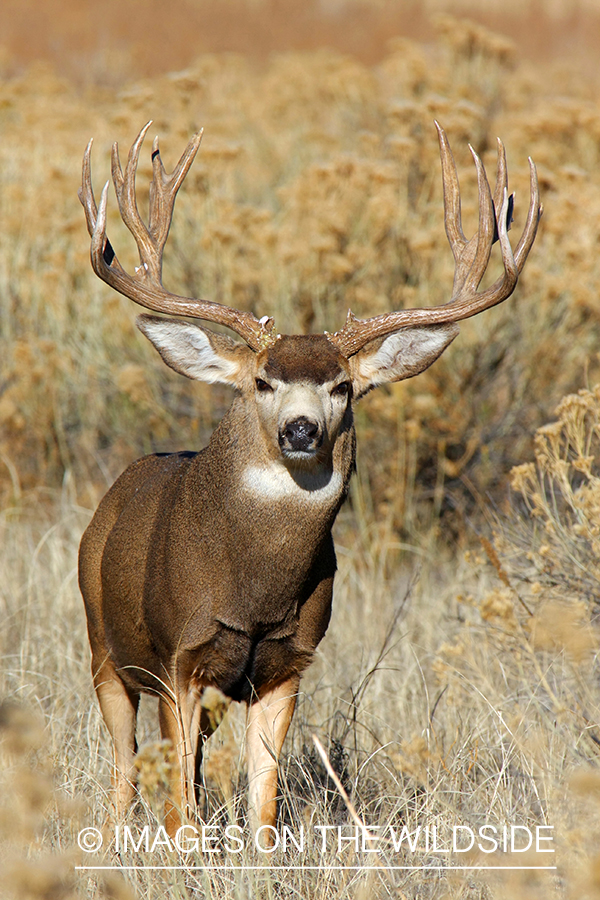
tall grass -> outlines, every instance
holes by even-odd
[[[2,862],[16,897],[125,896],[153,897],[172,896],[304,896],[511,897],[594,897],[599,822],[597,757],[599,740],[596,597],[573,571],[573,563],[596,539],[585,530],[586,517],[579,531],[572,528],[572,509],[590,511],[589,480],[598,478],[595,456],[586,482],[567,481],[561,462],[544,463],[548,503],[543,517],[531,516],[518,506],[496,526],[495,541],[456,557],[438,545],[411,548],[418,563],[409,563],[393,531],[346,510],[337,534],[339,565],[333,623],[303,684],[297,714],[281,765],[280,827],[340,826],[351,835],[354,821],[314,749],[312,734],[320,737],[361,821],[382,831],[433,823],[443,835],[455,824],[477,829],[485,825],[553,826],[556,872],[393,871],[387,865],[549,865],[542,854],[446,856],[421,847],[419,853],[397,852],[384,840],[377,859],[381,870],[339,870],[338,866],[372,865],[373,858],[347,844],[340,854],[333,836],[324,852],[314,843],[298,853],[275,854],[271,863],[249,846],[240,857],[197,853],[186,860],[194,865],[262,866],[243,872],[232,870],[129,871],[129,888],[98,873],[77,874],[75,865],[182,866],[186,861],[159,846],[152,852],[83,854],[75,843],[80,828],[103,828],[109,805],[110,747],[93,697],[82,613],[74,576],[77,540],[87,516],[67,493],[44,515],[39,507],[9,510],[3,515],[2,632],[2,694],[12,700],[0,712],[4,754]],[[241,709],[232,707],[210,745],[205,764],[205,821],[219,832],[230,822],[245,828],[244,721]],[[161,814],[167,749],[158,743],[150,700],[141,715],[139,779],[144,804],[129,819],[136,836],[147,823],[154,834]],[[549,555],[542,542],[562,536]],[[537,491],[525,486],[528,502]]]

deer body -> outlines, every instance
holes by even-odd
[[[458,334],[457,322],[509,297],[533,242],[541,211],[533,163],[531,167],[531,199],[526,227],[514,255],[507,237],[512,208],[507,192],[504,153],[500,144],[497,183],[493,200],[483,167],[476,156],[480,197],[480,231],[468,242],[462,233],[457,177],[445,134],[440,130],[447,232],[456,260],[454,296],[448,305],[427,310],[400,310],[362,322],[349,315],[345,328],[333,335],[276,335],[271,321],[209,302],[168,295],[161,283],[162,254],[177,192],[199,146],[199,135],[193,138],[172,175],[165,174],[155,141],[148,228],[140,219],[135,200],[135,169],[146,127],[134,142],[124,175],[114,146],[113,178],[122,217],[137,240],[141,263],[135,278],[123,271],[105,234],[106,188],[98,209],[92,191],[88,148],[84,161],[82,199],[92,240],[92,264],[99,277],[147,308],[218,322],[237,332],[245,343],[176,319],[141,316],[137,323],[169,366],[187,377],[234,386],[236,397],[205,449],[197,453],[156,454],[137,461],[119,478],[103,500],[81,541],[79,574],[87,615],[95,689],[114,745],[116,809],[120,816],[133,796],[136,715],[140,692],[158,693],[161,733],[176,749],[179,773],[172,783],[165,824],[172,835],[197,802],[203,743],[217,724],[202,707],[202,694],[209,686],[248,706],[246,742],[252,827],[273,826],[276,820],[277,760],[292,717],[300,678],[329,624],[336,562],[331,529],[347,493],[355,458],[353,402],[378,385],[412,377],[427,368]],[[490,289],[477,293],[496,235],[500,241],[505,274]]]
[[[251,694],[304,669],[328,623],[335,561],[330,529],[347,491],[354,460],[354,432],[350,401],[344,410],[343,431],[333,451],[315,473],[273,460],[261,436],[255,404],[239,395],[202,452],[150,456],[136,462],[118,480],[102,502],[81,546],[81,582],[86,596],[89,582],[102,586],[87,614],[102,623],[108,652],[131,689],[155,690],[168,674],[175,683],[180,669],[190,669],[199,686],[214,685],[233,700],[250,700]],[[276,665],[266,659],[275,652],[278,657]]]
[[[108,694],[111,705],[116,691],[135,708],[141,690],[168,696],[175,709],[183,707],[182,697],[191,692],[197,705],[206,686],[216,687],[231,700],[253,702],[283,684],[289,686],[289,704],[294,703],[297,680],[308,664],[329,623],[336,563],[330,528],[346,495],[354,463],[355,439],[350,392],[343,392],[323,409],[318,392],[328,397],[338,384],[347,385],[348,366],[324,336],[286,337],[256,360],[250,351],[231,375],[240,391],[205,449],[197,453],[156,454],[137,461],[127,469],[104,498],[82,540],[80,552],[80,583],[86,605],[95,681],[100,696]],[[284,395],[276,405],[271,401],[272,387],[261,405],[256,400],[255,370],[261,370]],[[328,351],[321,371],[306,371],[316,345]],[[155,338],[164,321],[147,319],[142,327]],[[127,737],[130,772],[134,747],[131,726]],[[312,438],[301,433],[308,420],[318,427]],[[300,433],[286,438],[285,430],[298,421]],[[202,749],[200,740],[194,750],[196,774]],[[162,732],[172,738],[167,722]],[[186,741],[177,735],[176,748]]]

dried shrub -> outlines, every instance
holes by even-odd
[[[600,386],[566,396],[556,409],[557,420],[536,430],[534,461],[514,468],[510,476],[514,492],[507,513],[497,524],[493,544],[482,538],[483,553],[468,553],[475,580],[457,599],[458,625],[453,636],[439,647],[433,666],[447,708],[461,711],[461,733],[468,732],[468,745],[479,745],[477,764],[489,774],[496,767],[498,779],[509,766],[515,809],[528,810],[533,820],[553,822],[564,859],[569,897],[589,890],[594,897],[600,808],[597,797],[600,702],[598,664],[600,656],[598,540],[600,521]],[[441,711],[439,741],[448,742],[447,719]],[[589,816],[585,835],[580,828],[581,816]],[[520,897],[518,882],[511,889]]]
[[[506,540],[511,551],[512,564],[518,568],[518,580],[527,594],[552,600],[568,597],[582,604],[592,614],[597,614],[600,597],[600,385],[565,397],[556,410],[557,421],[537,429],[535,440],[535,461],[513,468],[510,483],[520,497],[526,512],[520,520],[518,529],[514,530]]]
[[[115,136],[129,142],[137,126],[153,115],[168,168],[193,129],[206,125],[202,150],[179,199],[165,264],[165,281],[170,288],[274,315],[281,331],[339,328],[349,307],[362,316],[405,306],[437,304],[450,298],[453,262],[443,232],[438,153],[431,119],[440,117],[452,139],[462,182],[465,228],[476,226],[476,181],[465,143],[472,140],[493,170],[496,132],[506,139],[513,187],[521,198],[527,196],[527,154],[540,162],[546,215],[515,299],[470,323],[441,360],[417,380],[377,392],[358,407],[362,476],[372,507],[408,537],[444,512],[474,512],[474,495],[501,494],[509,469],[529,451],[532,431],[546,419],[557,399],[580,383],[582,366],[596,373],[598,254],[594,252],[600,230],[600,187],[595,146],[596,110],[576,79],[569,83],[549,66],[537,72],[514,60],[505,41],[473,23],[445,18],[438,22],[439,42],[429,47],[405,39],[392,41],[386,56],[374,67],[335,51],[278,54],[261,68],[244,56],[204,54],[180,72],[126,83],[109,93],[79,89],[44,65],[4,76],[0,181],[0,477],[5,493],[15,495],[42,482],[56,484],[72,471],[83,499],[95,497],[129,460],[147,451],[202,446],[227,403],[227,391],[193,384],[169,373],[133,329],[134,309],[95,280],[88,263],[88,240],[76,196],[82,150],[91,133],[96,135],[94,166],[97,185],[108,170],[108,144]],[[109,229],[124,264],[131,268],[137,261],[111,202]],[[139,176],[140,194],[151,167],[144,153]],[[558,106],[553,93],[559,84],[562,98]]]

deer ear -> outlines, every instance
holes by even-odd
[[[210,383],[224,383],[236,386],[241,384],[248,359],[255,354],[249,347],[223,334],[212,332],[199,326],[174,319],[142,315],[137,318],[136,324],[158,351],[166,364],[179,373],[192,379]]]
[[[431,365],[458,334],[459,329],[456,323],[424,326],[405,328],[386,337],[374,340],[349,359],[354,386],[354,397],[360,397],[373,388],[383,384],[404,380],[418,374]]]

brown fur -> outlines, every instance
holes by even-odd
[[[340,355],[325,335],[313,334],[311,335],[289,335],[283,340],[279,340],[266,352],[264,365],[266,374],[276,379],[288,381],[307,381],[319,384],[334,380],[341,372]]]

